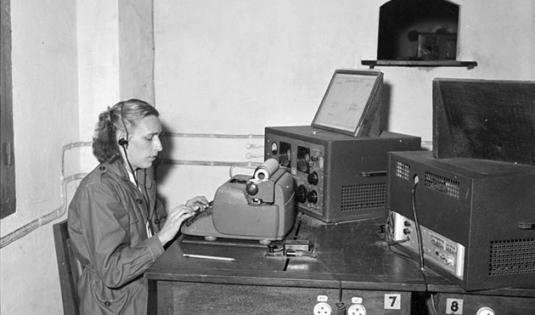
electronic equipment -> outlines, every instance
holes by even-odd
[[[276,160],[271,159],[266,161],[254,171],[253,176],[241,175],[235,175],[229,180],[217,189],[212,206],[200,212],[195,216],[187,220],[182,226],[181,231],[183,235],[201,236],[208,240],[215,240],[219,238],[258,240],[262,243],[268,243],[274,240],[282,240],[293,226],[295,219],[294,183],[291,175],[284,168],[280,168]]]
[[[535,194],[529,191],[535,187],[535,166],[498,161],[466,158],[453,158],[435,159],[431,152],[389,152],[388,193],[387,207],[390,211],[392,240],[414,255],[420,255],[414,211],[420,228],[424,260],[441,273],[449,277],[466,290],[477,290],[511,286],[526,287],[535,287]]]
[[[287,127],[265,127],[265,158],[277,158],[281,165],[289,169],[295,181],[296,189],[295,197],[298,210],[328,223],[380,217],[386,217],[386,189],[387,151],[418,150],[420,146],[420,138],[393,133],[385,132],[378,137],[355,137],[314,128],[309,126],[291,126]]]
[[[265,128],[265,159],[274,158],[284,167],[289,169],[296,183],[296,202],[299,211],[329,223],[381,217],[385,217],[387,152],[391,151],[420,150],[421,139],[417,137],[381,131],[380,124],[382,73],[373,71],[336,70],[333,75],[313,121],[310,126],[274,126]]]
[[[393,152],[389,154],[388,206],[393,224],[393,240],[420,258],[423,250],[423,258],[440,272],[449,276],[466,290],[488,289],[508,286],[535,287],[535,195],[532,191],[535,186],[535,150],[533,139],[535,132],[535,82],[437,78],[433,80],[433,152]]]
[[[439,158],[467,157],[530,164],[535,164],[535,81],[491,80],[465,79],[450,79],[438,78],[433,80],[433,145],[434,157]]]

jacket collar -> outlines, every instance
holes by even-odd
[[[101,167],[104,167],[108,171],[116,176],[122,180],[126,182],[131,182],[124,161],[119,157],[116,158],[101,164]],[[149,178],[145,179],[148,175],[150,178],[150,171],[144,169],[140,169],[136,171],[136,176],[140,185],[146,185],[146,189],[151,189],[154,181]]]
[[[117,177],[124,181],[130,181],[129,178],[128,173],[125,167],[124,163],[120,157],[115,157],[117,158],[112,159],[101,164],[100,168],[103,172],[104,170]]]

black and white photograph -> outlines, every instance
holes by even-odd
[[[0,315],[272,315],[535,315],[535,1],[529,0],[0,0],[0,183]]]

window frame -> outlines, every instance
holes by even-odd
[[[11,214],[15,213],[16,209],[15,174],[15,168],[13,138],[13,122],[12,99],[11,46],[11,29],[10,6],[10,0],[0,0],[0,38],[1,42],[0,51],[0,72],[1,84],[0,107],[0,144],[0,171],[1,193],[0,200],[1,204],[0,209],[0,220]]]

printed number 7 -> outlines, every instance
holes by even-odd
[[[384,309],[392,309],[399,310],[401,307],[401,295],[399,294],[385,294],[384,299]]]

